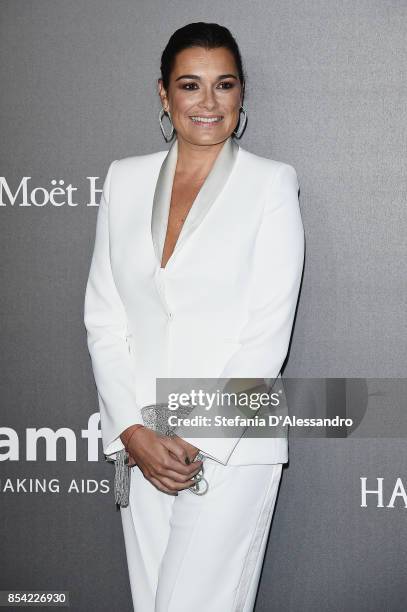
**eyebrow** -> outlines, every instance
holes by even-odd
[[[201,78],[199,75],[187,74],[186,75],[182,75],[177,78],[176,81],[177,81],[181,79],[192,79],[201,80]],[[217,76],[217,80],[228,78],[233,78],[237,80],[238,80],[236,76],[236,75],[229,73],[231,74],[224,74]]]

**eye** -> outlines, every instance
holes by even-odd
[[[193,82],[191,82],[184,84],[182,87],[182,89],[188,90],[192,90],[196,88],[197,87],[197,83]]]
[[[220,83],[219,86],[223,86],[220,88],[225,89],[229,89],[234,87],[234,83],[233,83],[230,81],[224,81]]]

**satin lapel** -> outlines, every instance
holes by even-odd
[[[171,199],[173,180],[176,168],[178,151],[177,140],[175,140],[163,161],[158,177],[154,194],[152,211],[151,226],[152,239],[157,259],[161,267],[162,255],[166,233],[167,224]]]
[[[172,262],[174,257],[185,242],[202,222],[210,208],[220,194],[235,164],[239,147],[230,136],[225,142],[215,161],[212,168],[195,199],[185,221],[180,233],[174,250],[168,261],[167,266]],[[167,228],[171,199],[173,182],[176,168],[178,153],[178,144],[175,140],[163,162],[160,170],[154,195],[151,224],[152,238],[157,259],[160,267]]]

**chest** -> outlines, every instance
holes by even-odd
[[[172,190],[166,233],[162,257],[161,266],[165,267],[174,250],[183,226],[195,200],[203,184],[204,180],[197,181],[192,179],[186,179],[180,178],[175,175]]]
[[[210,289],[214,292],[227,291],[230,284],[241,283],[250,265],[264,204],[265,178],[245,167],[236,168],[233,176],[222,189],[213,194],[208,194],[199,182],[189,183],[173,180],[171,200],[166,207],[164,203],[155,229],[162,234],[155,234],[152,230],[154,192],[157,182],[159,166],[152,171],[135,164],[125,171],[115,173],[111,182],[109,213],[109,237],[111,266],[116,285],[123,298],[130,294],[139,299],[144,287],[149,287],[159,271],[159,266],[166,269],[166,276],[174,286],[179,282],[186,288],[193,284],[198,286],[197,295]],[[200,190],[204,197],[195,198]]]

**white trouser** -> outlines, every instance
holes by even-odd
[[[184,489],[176,496],[161,492],[145,478],[137,465],[131,469],[130,505],[121,512],[134,612],[252,612],[254,605],[269,531],[282,470],[282,463],[226,466],[206,456],[203,465],[205,477],[209,484],[207,492],[200,496]]]

